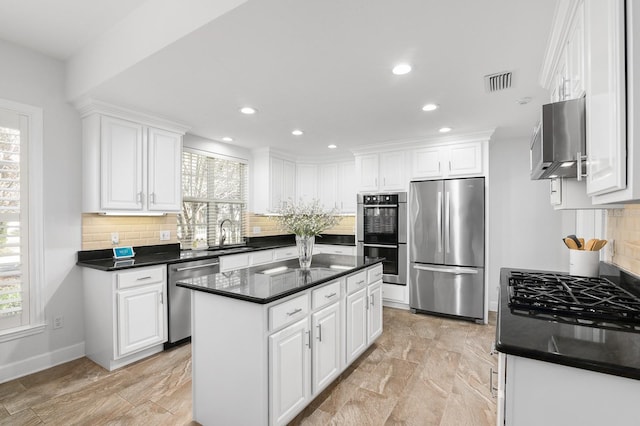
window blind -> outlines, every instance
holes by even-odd
[[[182,212],[178,217],[178,237],[184,249],[192,246],[194,240],[204,240],[210,247],[220,244],[220,226],[224,225],[226,236],[225,244],[243,243],[246,232],[246,214],[248,187],[247,165],[241,162],[204,155],[184,150],[182,163],[183,195],[183,207]]]
[[[27,223],[26,192],[26,173],[22,173],[26,159],[26,147],[21,142],[26,133],[26,128],[21,123],[21,118],[19,114],[8,110],[0,109],[0,329],[6,329],[21,326],[29,321],[29,293],[27,260],[23,257],[28,251],[26,244],[26,228],[22,225]]]

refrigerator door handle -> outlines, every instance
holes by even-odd
[[[458,267],[449,267],[451,268],[443,267],[433,267],[422,265],[417,265],[412,265],[414,269],[427,271],[447,273],[458,274],[478,274],[478,269]]]
[[[445,252],[448,253],[450,252],[450,194],[448,190],[445,197]]]
[[[437,227],[439,235],[437,241],[437,252],[442,252],[442,242],[443,238],[442,221],[442,192],[438,190],[437,197],[437,223]]]

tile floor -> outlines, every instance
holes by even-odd
[[[495,315],[490,316],[490,324],[485,326],[463,321],[416,314],[396,309],[384,308],[384,334],[349,368],[308,406],[291,424],[300,425],[495,425],[496,402],[489,393],[489,370],[496,367],[497,357],[489,354],[495,333]],[[183,345],[111,373],[83,358],[0,385],[0,425],[144,425],[178,425],[195,424],[191,419],[191,368],[190,345]]]

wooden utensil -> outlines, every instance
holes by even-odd
[[[569,249],[578,250],[579,250],[578,246],[574,240],[568,237],[564,239],[564,241],[566,245]]]
[[[572,240],[575,243],[576,247],[575,249],[579,249],[583,246],[582,245],[576,236],[572,234],[573,235],[569,235],[565,238]],[[572,248],[571,246],[570,248]]]
[[[596,244],[599,240],[595,239],[589,239],[584,246],[584,250],[589,251],[593,251]]]
[[[580,243],[579,249],[580,248],[584,250],[586,250],[585,245],[585,243],[584,238],[578,238],[578,239]]]
[[[601,249],[606,245],[607,241],[608,240],[598,240],[598,241],[595,245],[592,250],[595,251],[597,251]]]

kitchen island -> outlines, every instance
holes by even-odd
[[[496,348],[499,352],[498,393],[498,425],[520,426],[525,425],[569,425],[638,424],[640,409],[637,400],[640,388],[640,281],[610,265],[601,262],[600,275],[610,282],[601,282],[600,278],[575,277],[560,273],[502,268],[496,339]],[[571,288],[572,299],[569,305],[562,301],[567,288]],[[610,306],[624,314],[617,320],[609,310]],[[520,282],[524,283],[525,297],[520,296],[516,289]],[[565,314],[562,310],[565,305],[571,306]],[[587,308],[583,316],[580,312],[584,304]],[[538,279],[548,280],[549,288]]]
[[[176,285],[192,289],[192,333],[193,419],[203,424],[248,425],[282,425],[290,421],[369,347],[382,332],[382,260],[352,256],[321,254],[314,255],[310,270],[300,270],[297,259],[188,279]]]

